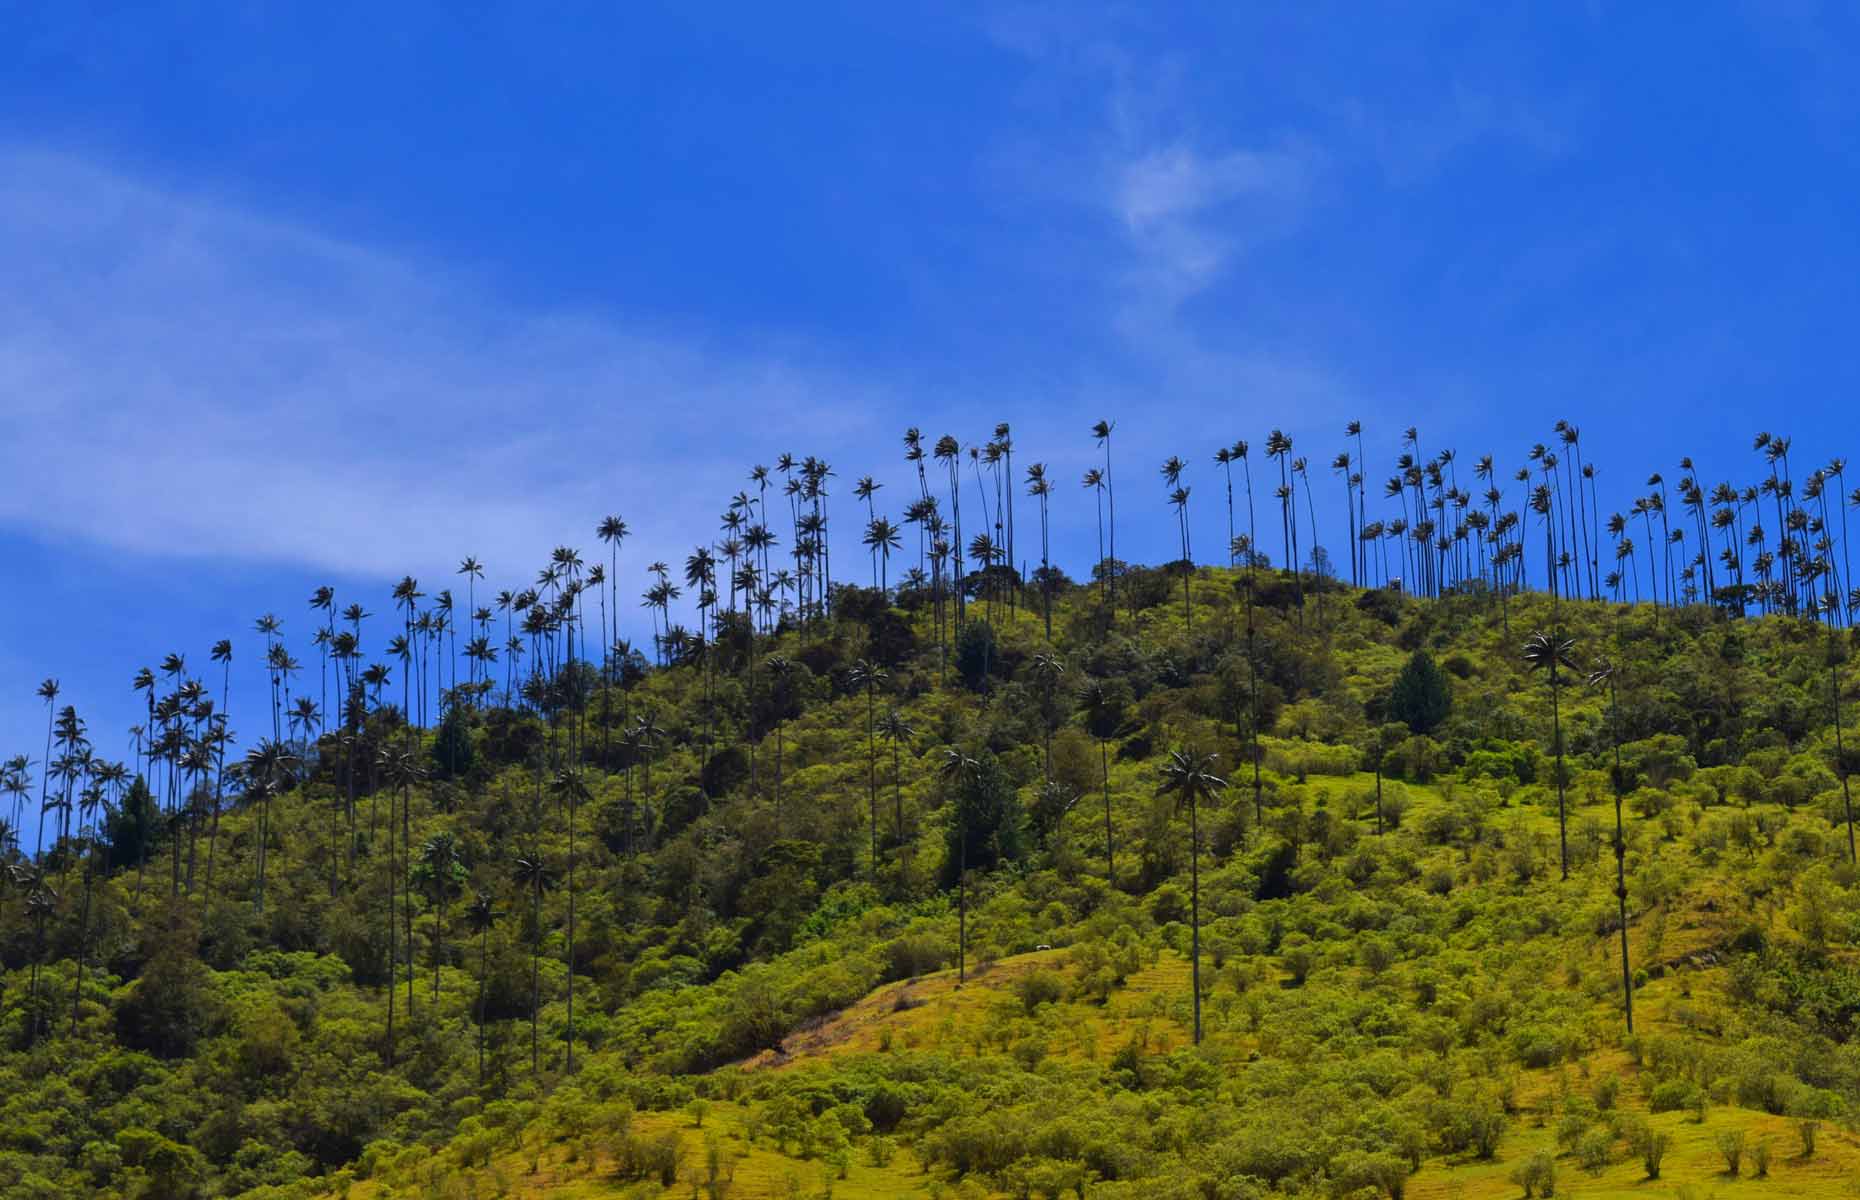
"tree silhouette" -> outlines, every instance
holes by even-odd
[[[1201,802],[1212,802],[1226,786],[1226,781],[1214,772],[1217,755],[1189,749],[1173,751],[1163,770],[1158,795],[1175,797],[1178,814],[1183,806],[1189,811],[1191,836],[1191,976],[1193,996],[1193,1041],[1198,1045],[1202,1038],[1199,944],[1199,829],[1198,812]]]
[[[875,696],[877,687],[889,680],[889,675],[883,668],[869,660],[861,659],[854,665],[848,678],[848,686],[855,691],[864,691],[866,697],[868,746],[868,796],[870,839],[870,870],[872,878],[876,881],[878,869],[878,836],[876,806],[876,759]]]
[[[1568,851],[1566,817],[1566,784],[1563,758],[1564,750],[1560,721],[1560,668],[1577,670],[1573,661],[1574,643],[1558,634],[1539,633],[1531,636],[1524,645],[1522,653],[1526,665],[1533,671],[1547,671],[1553,706],[1553,733],[1557,780],[1561,878],[1568,879]]]
[[[1625,778],[1621,755],[1617,670],[1612,664],[1602,663],[1588,674],[1588,682],[1591,687],[1605,690],[1608,696],[1610,733],[1614,760],[1611,778],[1615,817],[1613,851],[1617,869],[1616,897],[1620,945],[1624,1013],[1627,1035],[1633,1035],[1632,981],[1627,930],[1627,889],[1625,885],[1625,858],[1626,852],[1623,811],[1623,797]]]
[[[477,1077],[479,1089],[483,1088],[485,1040],[485,993],[488,974],[488,937],[499,915],[492,898],[481,892],[476,894],[464,913],[464,919],[468,930],[480,939],[480,964],[477,980],[475,1010],[477,1029]]]

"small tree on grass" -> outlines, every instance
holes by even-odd
[[[1512,1180],[1522,1188],[1526,1200],[1540,1196],[1548,1198],[1555,1196],[1557,1181],[1557,1169],[1554,1157],[1548,1150],[1539,1150],[1518,1163],[1511,1173]]]
[[[1801,1141],[1803,1159],[1812,1159],[1816,1152],[1816,1142],[1820,1121],[1810,1116],[1796,1120],[1796,1130]]]
[[[1740,1176],[1741,1164],[1745,1148],[1746,1138],[1744,1130],[1737,1130],[1721,1130],[1716,1136],[1716,1145],[1725,1163],[1725,1174],[1732,1177]]]
[[[1661,1167],[1665,1154],[1670,1145],[1670,1135],[1654,1129],[1641,1117],[1623,1118],[1622,1126],[1624,1138],[1631,1152],[1640,1156],[1647,1179],[1659,1179]]]

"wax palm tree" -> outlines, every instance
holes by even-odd
[[[1825,618],[1827,629],[1825,660],[1828,667],[1832,718],[1835,741],[1835,762],[1841,786],[1849,846],[1850,862],[1860,862],[1860,857],[1856,851],[1856,840],[1847,761],[1845,754],[1841,712],[1841,683],[1839,667],[1846,653],[1835,627],[1837,599],[1831,598],[1818,603],[1818,609]]]
[[[915,734],[915,728],[897,708],[889,708],[886,714],[878,719],[877,732],[891,744],[893,762],[894,808],[894,840],[903,845],[901,746]]]
[[[1617,901],[1625,1023],[1628,1036],[1633,1036],[1632,982],[1627,931],[1627,889],[1625,885],[1625,858],[1626,852],[1623,810],[1624,772],[1621,756],[1621,738],[1616,667],[1604,661],[1588,674],[1588,683],[1594,688],[1605,689],[1608,697],[1610,730],[1614,756],[1614,764],[1611,779],[1615,813],[1615,831],[1613,849],[1617,867],[1617,882],[1615,893]]]
[[[1179,457],[1171,455],[1161,466],[1160,472],[1170,490],[1169,502],[1175,511],[1183,565],[1184,585],[1185,619],[1192,630],[1192,615],[1190,580],[1193,570],[1189,536],[1188,511],[1189,489],[1181,485],[1181,476],[1187,465]]]
[[[46,808],[49,793],[51,753],[55,720],[55,702],[60,692],[60,685],[56,679],[47,677],[36,689],[36,695],[45,702],[47,714],[44,761],[49,768],[41,774],[41,819],[36,823],[34,860],[39,859],[43,849],[44,821],[43,814]],[[153,676],[145,670],[136,678],[139,687],[145,674],[148,678],[151,712],[153,712]]]
[[[1045,636],[1048,642],[1052,640],[1050,543],[1048,503],[1052,488],[1046,476],[1045,464],[1036,462],[1027,467],[1026,481],[1028,494],[1036,498],[1039,510],[1041,534],[1041,555],[1040,588],[1042,599]]]
[[[489,934],[500,915],[491,896],[478,891],[464,910],[463,918],[468,931],[480,940],[480,960],[474,1009],[477,1028],[477,1075],[479,1089],[483,1088],[485,1044],[485,994],[488,975],[488,942]]]
[[[945,747],[942,753],[938,768],[938,777],[947,792],[953,793],[958,846],[959,971],[958,986],[966,981],[966,897],[969,791],[979,778],[981,769],[978,761],[953,747]]]
[[[573,1074],[575,943],[576,936],[575,843],[575,816],[578,806],[592,800],[592,794],[580,770],[565,769],[558,772],[552,786],[559,800],[564,804],[567,815],[567,891],[566,1004],[567,1008],[565,1033],[566,1073]]]
[[[1557,782],[1561,878],[1568,879],[1568,853],[1566,819],[1566,784],[1564,768],[1564,749],[1560,723],[1560,669],[1577,670],[1573,660],[1574,642],[1558,633],[1554,634],[1540,632],[1531,636],[1524,645],[1522,653],[1526,665],[1533,671],[1543,670],[1548,674],[1553,710],[1553,732]]]
[[[393,841],[393,795],[398,792],[400,804],[402,828],[401,853],[410,859],[412,854],[410,834],[411,789],[415,783],[425,778],[426,772],[415,750],[405,745],[401,748],[383,747],[377,759],[381,779],[390,789],[390,810],[388,824],[388,872],[390,880],[390,965],[389,978],[390,1055],[392,1051],[392,1029],[394,975],[397,963],[394,952],[394,898],[397,891],[401,894],[407,966],[407,1016],[410,1026],[415,1016],[412,897],[409,890],[400,886],[403,871],[397,859]]]
[[[22,889],[26,895],[25,908],[34,926],[34,942],[28,992],[30,1013],[28,1031],[29,1040],[36,1041],[44,1025],[44,1007],[39,1000],[39,983],[44,952],[46,923],[57,908],[59,894],[51,884],[50,876],[42,864],[34,862],[23,867]]]
[[[1062,660],[1055,654],[1044,652],[1035,655],[1030,664],[1031,673],[1042,689],[1043,709],[1041,716],[1043,740],[1043,774],[1046,781],[1051,782],[1051,740],[1053,727],[1055,688],[1058,682],[1064,675],[1066,669]]]
[[[874,880],[877,876],[878,841],[876,807],[876,756],[875,699],[876,689],[889,680],[889,675],[881,666],[869,660],[862,659],[855,663],[848,678],[848,685],[853,691],[865,691],[867,702],[868,763],[869,806],[871,853],[870,867]]]
[[[960,444],[953,436],[945,434],[937,440],[932,451],[933,458],[944,466],[948,483],[951,506],[951,545],[959,551],[952,558],[954,569],[951,581],[952,593],[955,603],[956,623],[960,626],[965,608],[965,598],[962,586],[960,548],[964,544],[961,532],[959,474]]]
[[[1291,439],[1280,430],[1274,429],[1269,433],[1266,444],[1266,456],[1279,464],[1281,480],[1277,493],[1281,505],[1282,531],[1286,564],[1294,575],[1296,602],[1301,612],[1303,607],[1302,581],[1296,531],[1295,497],[1291,478],[1287,473],[1293,444]]]
[[[1081,481],[1083,487],[1093,492],[1097,511],[1097,571],[1101,605],[1105,601],[1105,592],[1108,572],[1105,554],[1105,516],[1104,511],[1106,484],[1104,472],[1098,468],[1090,468],[1084,474]]]
[[[413,881],[421,888],[434,908],[436,919],[433,952],[433,1001],[436,1006],[439,999],[441,965],[444,956],[445,916],[448,901],[460,893],[467,875],[460,845],[456,835],[450,831],[442,830],[428,837],[421,846],[414,867]]]
[[[531,1006],[532,1042],[532,1072],[540,1072],[539,1035],[540,993],[540,962],[542,931],[541,904],[543,892],[553,883],[553,875],[540,853],[532,853],[515,861],[515,876],[518,883],[531,897],[531,917],[532,1001]]]
[[[0,779],[0,789],[9,797],[11,815],[8,825],[10,848],[14,853],[18,853],[18,831],[25,802],[30,790],[29,759],[24,755],[19,755],[7,761],[4,774]]]
[[[763,664],[769,678],[771,706],[774,716],[774,729],[776,744],[774,791],[773,802],[776,827],[781,828],[781,815],[783,772],[783,738],[788,695],[787,690],[794,665],[785,655],[768,655]]]
[[[1178,813],[1184,805],[1189,811],[1191,834],[1191,977],[1193,993],[1193,1040],[1198,1046],[1202,1037],[1199,955],[1199,833],[1198,812],[1201,802],[1213,802],[1226,787],[1226,781],[1214,772],[1218,755],[1192,750],[1175,750],[1163,768],[1163,777],[1158,788],[1158,796],[1175,796]]]
[[[1111,441],[1115,426],[1114,422],[1099,420],[1090,431],[1104,454],[1104,464],[1100,481],[1091,481],[1088,475],[1088,486],[1095,486],[1101,482],[1109,510],[1108,528],[1109,532],[1109,558],[1107,564],[1107,578],[1109,586],[1109,606],[1107,611],[1113,622],[1115,615],[1115,579],[1117,558],[1115,548],[1115,506],[1111,467]]]
[[[1232,447],[1222,446],[1214,456],[1215,463],[1223,468],[1227,513],[1229,567],[1233,568],[1237,549],[1234,510],[1234,496],[1231,472],[1231,466],[1234,460],[1234,451]]]
[[[899,548],[901,541],[897,527],[887,517],[875,517],[870,521],[862,538],[863,543],[873,555],[878,572],[877,581],[881,596],[888,595],[888,566],[890,553]]]
[[[88,778],[78,797],[79,817],[77,830],[78,850],[84,857],[83,892],[78,929],[76,967],[72,999],[71,1034],[77,1037],[86,965],[96,849],[96,835],[99,811],[110,811],[109,799],[106,787],[111,779],[121,779],[126,771],[120,764],[92,761],[87,764]]]
[[[249,790],[256,788],[260,812],[256,856],[255,913],[263,915],[266,872],[268,857],[269,819],[271,799],[293,779],[293,773],[300,760],[287,743],[262,739],[246,756],[244,768]]]
[[[1108,772],[1108,743],[1124,721],[1124,709],[1117,697],[1098,680],[1087,680],[1079,693],[1079,707],[1088,731],[1100,748],[1103,795],[1107,880],[1115,887],[1115,866],[1111,796]]]

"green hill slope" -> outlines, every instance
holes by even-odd
[[[1860,1165],[1856,880],[1834,732],[1830,634],[1812,622],[1470,595],[1422,601],[1259,577],[1251,610],[1240,574],[1201,569],[1185,613],[1179,574],[1136,572],[1113,624],[1089,588],[1059,596],[1049,642],[1034,595],[974,600],[961,636],[929,605],[847,588],[833,621],[765,637],[730,628],[708,655],[604,685],[597,670],[561,667],[522,711],[460,703],[436,730],[410,730],[385,702],[297,753],[302,762],[211,818],[165,822],[131,802],[85,857],[61,846],[2,902],[0,1195],[701,1195],[1476,1196],[1558,1192],[1835,1193]],[[1162,787],[1174,753],[1213,754],[1221,781],[1191,813]],[[1614,837],[1619,784],[1635,1034],[1625,1031]],[[1554,628],[1573,643],[1555,686],[1521,652],[1529,634]],[[1204,1039],[1195,1046],[1190,957],[1198,931]],[[1609,661],[1618,703],[1586,677]]]

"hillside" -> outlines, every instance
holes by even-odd
[[[130,773],[115,814],[16,865],[1,905],[1,1195],[347,1197],[545,1195],[1260,1197],[1269,1194],[1446,1198],[1582,1193],[1836,1194],[1860,1167],[1860,974],[1853,951],[1860,913],[1831,669],[1852,638],[1812,620],[1454,588],[1431,600],[1258,571],[1131,569],[1110,612],[1099,584],[1038,589],[983,575],[962,619],[924,590],[837,589],[831,615],[768,630],[728,612],[713,643],[680,643],[662,668],[633,653],[589,666],[581,619],[536,638],[518,697],[456,681],[422,728],[417,684],[354,677],[341,726],[257,746],[220,804],[212,757]],[[1568,641],[1553,683],[1526,645],[1540,631]],[[1624,908],[1634,1034],[1626,1031],[1619,914]],[[1616,796],[1625,834],[1616,896]]]

